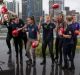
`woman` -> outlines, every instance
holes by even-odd
[[[32,42],[36,41],[37,45],[38,44],[39,38],[39,33],[37,25],[35,24],[35,20],[33,16],[32,17],[28,17],[27,20],[27,24],[28,38],[27,45],[26,49],[27,47],[26,52],[26,56],[27,56],[29,60],[29,64],[32,64],[34,66],[36,62],[35,48],[33,48],[31,47],[32,43]],[[31,49],[31,53],[30,51]]]
[[[71,54],[72,48],[73,50],[74,43],[73,39],[74,33],[74,29],[72,27],[72,17],[71,16],[67,16],[67,26],[64,33],[62,35],[64,39],[63,42],[63,50],[64,60],[64,64],[63,69],[67,69],[70,68],[72,71],[74,68],[74,63],[73,58]],[[69,66],[68,58],[67,58],[68,56],[71,64],[70,67]]]
[[[55,46],[56,54],[55,61],[57,61],[57,63],[59,58],[59,62],[58,64],[61,65],[62,63],[62,54],[63,42],[63,36],[62,38],[59,34],[59,32],[61,28],[65,29],[66,28],[66,24],[64,20],[64,15],[63,14],[59,14],[57,19],[56,28],[56,39]]]
[[[75,32],[76,30],[79,31],[80,29],[80,25],[76,20],[76,16],[72,16],[73,18],[72,23],[72,27],[74,30]],[[74,39],[74,44],[72,52],[73,60],[75,58],[75,54],[77,42],[77,36],[79,35],[75,34],[74,33],[73,41]]]
[[[52,63],[52,67],[54,64],[54,57],[53,48],[53,44],[54,38],[53,31],[55,28],[55,24],[51,22],[51,17],[48,15],[47,15],[44,23],[41,24],[41,22],[39,26],[41,28],[42,26],[43,32],[43,36],[42,34],[43,38],[42,45],[42,49],[43,61],[39,64],[44,65],[46,64],[46,49],[48,45],[49,50]]]
[[[6,43],[9,49],[10,50],[6,53],[11,54],[12,50],[11,52],[11,43],[10,42],[12,38],[12,32],[11,34],[12,29],[11,26],[13,23],[14,18],[12,19],[11,20],[8,14],[4,14],[3,19],[4,19],[3,24],[4,25],[6,26],[8,30],[6,39]]]
[[[13,33],[14,30],[18,30],[22,27],[19,25],[19,21],[17,17],[16,17],[14,21],[14,24],[12,26],[12,34],[14,42],[14,43],[16,54],[17,59],[18,57],[19,52],[18,54],[19,51],[20,53],[20,59],[22,59],[22,45],[23,47],[21,34],[22,31],[19,31],[17,35],[15,36]]]

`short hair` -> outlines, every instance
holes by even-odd
[[[73,19],[73,17],[69,15],[66,17],[67,22],[68,20],[70,23]]]

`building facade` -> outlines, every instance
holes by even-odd
[[[5,2],[8,4],[6,4],[9,10],[15,12],[18,16],[24,20],[27,20],[25,19],[29,16],[34,16],[37,22],[38,19],[39,21],[39,17],[42,16],[43,12],[42,5],[42,0],[14,0],[11,2]]]
[[[24,19],[25,20],[27,16],[28,10],[27,12],[28,0],[22,0],[22,9],[21,13],[22,15],[22,19]]]
[[[64,11],[64,0],[49,0],[49,13],[51,16],[55,16]],[[58,3],[60,7],[57,9],[53,9],[52,6],[54,3]]]
[[[22,4],[21,2],[22,6],[22,17],[24,20],[28,17],[30,16],[34,16],[36,20],[36,22],[39,18],[40,15],[41,17],[43,12],[42,7],[42,0],[22,0]]]
[[[7,8],[11,11],[15,12],[15,9],[16,5],[14,1],[12,2],[7,2]]]
[[[76,17],[76,21],[80,22],[80,13],[75,10],[70,10],[70,7],[65,7],[66,15],[66,16],[69,15],[75,15]]]
[[[42,4],[42,0],[33,0],[35,1],[34,6],[34,15],[36,19],[36,21],[39,21],[39,17],[43,15]]]

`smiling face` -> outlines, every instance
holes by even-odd
[[[27,18],[27,24],[32,24],[32,20],[29,18]]]
[[[57,18],[58,22],[62,22],[63,18],[63,15],[61,14],[59,14]]]
[[[17,24],[19,23],[19,18],[15,18],[14,22]]]
[[[31,25],[35,24],[35,21],[33,17],[29,17],[28,19],[27,17],[27,24]]]
[[[51,17],[50,16],[46,16],[45,20],[48,24],[51,20]]]
[[[7,21],[9,20],[9,15],[8,14],[4,14],[4,20]]]

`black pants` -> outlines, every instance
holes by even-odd
[[[56,55],[56,59],[60,58],[61,59],[58,61],[62,62],[62,55],[63,43],[63,39],[62,38],[58,38],[57,36],[55,44]],[[60,54],[60,57],[59,56]]]
[[[14,38],[14,42],[16,54],[17,58],[18,56],[18,52],[20,52],[20,56],[22,57],[22,47],[23,49],[22,39],[20,37],[16,37]]]
[[[22,36],[21,36],[24,43],[25,48],[26,50],[27,38],[27,34],[24,32],[22,32]]]
[[[53,40],[45,40],[44,42],[43,40],[42,47],[42,53],[44,61],[46,61],[46,50],[48,44],[50,55],[50,56],[52,60],[53,61],[54,61],[54,57],[53,50]]]
[[[77,42],[77,38],[72,39],[74,40],[74,41],[72,52],[72,56],[74,60],[76,48]]]
[[[11,35],[8,33],[7,32],[6,43],[9,49],[10,52],[11,50],[11,43],[10,42],[12,38],[12,35]]]
[[[71,53],[73,46],[73,44],[64,44],[63,49],[64,61],[64,65],[67,66],[68,66],[68,58],[66,57],[69,57],[70,62],[71,60],[71,65],[73,65],[73,58]]]

